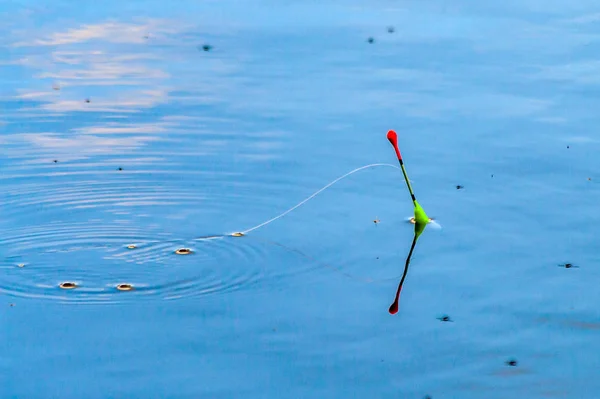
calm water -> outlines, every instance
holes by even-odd
[[[0,397],[5,398],[425,398],[599,398],[600,302],[597,238],[600,215],[598,114],[600,85],[600,14],[596,2],[507,1],[497,5],[468,2],[308,2],[160,1],[19,1],[1,3],[0,213]],[[365,169],[343,180],[291,213],[242,237],[222,236],[254,226],[288,209],[343,173],[370,163],[397,163],[384,134],[391,128],[398,130],[400,144],[419,202],[444,228],[426,229],[417,244],[396,316],[388,314],[412,239],[411,202],[399,170],[387,167]],[[76,282],[76,290],[59,289],[60,282]],[[117,291],[120,283],[133,284],[134,291]],[[188,256],[174,254],[182,246],[194,251]],[[558,267],[567,261],[579,267]]]

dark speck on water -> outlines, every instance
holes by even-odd
[[[511,359],[511,360],[506,361],[506,364],[509,366],[513,367],[517,366],[517,361],[515,359]]]
[[[388,27],[387,31],[390,33],[394,33],[395,30],[394,27],[390,26],[391,27]]]
[[[374,38],[370,37],[369,37],[367,41],[369,42],[367,43],[373,43],[374,42]]]
[[[53,160],[53,163],[57,163],[59,161],[57,160]]]
[[[444,315],[440,317],[439,316],[438,320],[446,322],[450,322],[452,321],[450,317],[448,315]]]
[[[566,264],[561,264],[558,266],[563,267],[568,269],[571,268],[575,268],[579,267],[575,265],[570,263],[564,263]]]
[[[119,167],[118,170],[121,171],[124,169],[121,167]]]
[[[203,50],[208,52],[209,51],[212,49],[212,46],[207,44],[203,45],[202,48]]]
[[[86,103],[90,103],[90,99],[86,99],[85,101]]]
[[[461,185],[457,185],[456,188],[458,190],[463,188],[465,187]]]

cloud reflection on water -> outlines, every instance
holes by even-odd
[[[24,117],[43,123],[43,131],[20,132],[5,135],[4,141],[13,145],[53,150],[64,157],[79,158],[84,155],[119,153],[144,146],[151,142],[164,139],[160,137],[170,129],[180,128],[177,117],[184,122],[186,115],[167,115],[150,111],[158,106],[168,104],[173,85],[168,68],[170,59],[160,48],[161,40],[181,31],[173,22],[155,19],[137,23],[107,22],[87,25],[58,32],[48,33],[46,37],[17,42],[12,45],[18,57],[9,63],[30,70],[33,78],[23,82],[23,88],[18,88],[14,98],[21,104],[9,119],[17,120]],[[76,116],[81,112],[97,114],[101,119],[120,119],[127,118],[127,122],[98,122],[98,118],[86,120]],[[73,118],[67,131],[63,127],[63,119],[50,120],[48,116],[54,117]]]

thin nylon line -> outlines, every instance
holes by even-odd
[[[401,169],[394,165],[382,163],[377,163],[364,166],[357,168],[334,180],[293,207],[289,209],[281,214],[258,225],[244,231],[242,231],[242,234],[246,234],[250,232],[266,225],[284,216],[302,205],[334,184],[343,179],[357,172],[370,167],[381,166],[386,166],[391,167],[397,169]]]

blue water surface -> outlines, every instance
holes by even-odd
[[[598,109],[600,105],[600,11],[593,1],[416,2],[364,1],[56,1],[23,0],[0,3],[0,81],[2,85],[0,123],[0,398],[425,398],[599,398],[600,302],[597,238],[600,217]],[[369,167],[345,178],[290,213],[241,237],[232,237],[277,216],[343,174],[369,163],[398,164],[386,135],[389,128],[398,131],[399,144],[419,202],[442,227],[429,226],[418,240],[396,314],[388,314],[413,236],[412,204],[400,171],[390,166]],[[76,289],[59,289],[62,282],[75,282]],[[132,284],[132,291],[118,291],[117,284]],[[179,248],[190,248],[192,254],[176,255]]]

